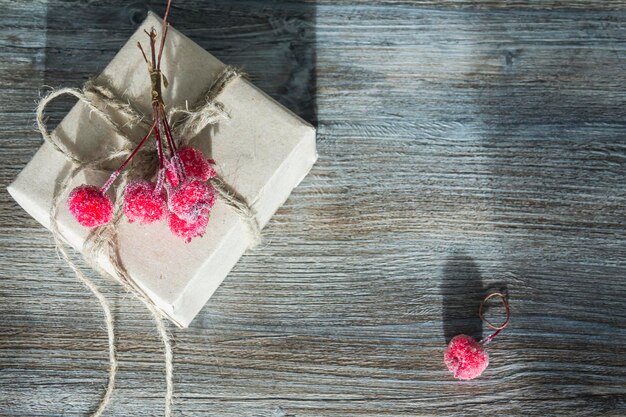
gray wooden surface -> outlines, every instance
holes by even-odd
[[[175,0],[171,23],[227,63],[244,66],[259,86],[318,126],[319,163],[265,229],[265,245],[244,257],[187,331],[170,327],[175,341],[176,416],[318,416],[517,415],[625,416],[626,410],[626,2],[549,1],[347,2],[332,0],[301,2]],[[0,416],[82,416],[94,409],[106,381],[106,335],[100,307],[56,255],[50,235],[11,200],[5,189],[42,142],[34,127],[33,108],[43,85],[77,87],[105,66],[150,8],[162,13],[163,1],[0,1],[0,227]],[[161,346],[148,313],[115,284],[96,278],[113,303],[118,327],[120,372],[109,416],[161,416],[163,381]],[[505,288],[511,296],[512,325],[490,346],[491,364],[481,379],[463,383],[453,380],[441,361],[447,338],[459,332],[488,333],[476,318],[479,298],[491,288]],[[52,119],[58,121],[72,103],[66,102],[52,110]]]

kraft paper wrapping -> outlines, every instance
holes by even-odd
[[[190,141],[217,162],[216,169],[223,180],[243,197],[255,212],[259,223],[262,228],[310,170],[317,158],[314,128],[276,102],[245,79],[240,78],[231,82],[216,98],[224,107],[231,118],[204,129]],[[250,242],[248,228],[229,205],[219,199],[212,212],[206,234],[187,243],[169,233],[165,222],[149,225],[131,224],[124,217],[119,223],[119,253],[122,262],[135,284],[178,326],[187,327],[247,249]],[[166,109],[191,107],[202,103],[208,90],[225,67],[223,63],[173,28],[169,29],[161,68],[170,85],[163,92]],[[45,143],[8,188],[13,198],[33,217],[45,227],[50,228],[49,214],[55,189],[72,168],[71,163],[50,145]],[[95,81],[106,82],[114,92],[143,114],[150,115],[150,82],[145,62],[136,46],[137,40],[146,45],[147,36],[142,32],[153,27],[160,31],[161,19],[151,13]],[[103,120],[83,103],[78,102],[52,133],[88,160],[111,153],[122,141]],[[63,196],[58,218],[60,231],[64,239],[80,252],[90,231],[76,222],[65,206],[66,196]],[[82,183],[102,185],[111,173],[102,171],[85,171],[78,175],[69,189]],[[129,137],[141,138],[143,128],[139,126],[125,126]],[[106,271],[113,274],[113,268],[103,255],[97,262]],[[112,118],[123,125],[122,117],[110,108]]]

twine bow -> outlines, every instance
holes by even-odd
[[[134,142],[110,116],[106,109],[114,109],[125,118],[128,126],[147,126],[144,116],[128,103],[120,99],[106,86],[90,81],[82,89],[66,88],[53,91],[40,100],[36,110],[38,128],[44,139],[75,165],[55,190],[50,211],[51,230],[57,250],[81,282],[91,291],[101,304],[106,320],[109,351],[109,378],[106,390],[97,408],[91,415],[95,417],[101,416],[112,396],[118,364],[116,356],[114,322],[109,303],[97,286],[70,258],[67,246],[59,232],[58,216],[61,199],[66,193],[76,175],[86,169],[97,170],[108,170],[106,165],[115,160],[128,156],[135,146]],[[164,346],[166,386],[165,403],[165,416],[170,417],[173,394],[173,371],[171,342],[164,322],[165,316],[129,276],[119,256],[117,227],[122,217],[121,210],[123,189],[130,177],[149,177],[156,171],[155,146],[151,141],[149,146],[143,147],[135,157],[139,159],[122,173],[116,192],[115,213],[111,223],[93,229],[83,245],[83,257],[102,274],[119,282],[129,292],[136,296],[148,309],[153,317]],[[49,102],[63,95],[72,95],[87,105],[91,111],[101,117],[124,142],[117,150],[103,157],[87,161],[67,147],[54,133],[48,132],[44,119],[44,111]],[[180,115],[182,120],[174,126],[180,146],[184,145],[205,127],[231,118],[216,98],[230,82],[242,76],[240,72],[231,67],[226,67],[207,92],[205,101],[194,110],[172,109],[168,116]],[[219,197],[231,207],[247,225],[252,247],[260,241],[260,229],[254,213],[246,201],[217,176],[211,181]],[[109,259],[115,273],[111,274],[103,270],[96,260],[103,254]]]

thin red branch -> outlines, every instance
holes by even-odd
[[[161,108],[161,114],[165,133],[172,150],[176,153],[177,148],[172,134],[171,129],[164,110],[165,109]]]
[[[140,42],[137,42],[137,45],[141,52],[146,63],[150,63],[148,61],[147,55],[146,57],[145,51],[144,51]]]
[[[159,117],[159,111],[156,105],[153,108],[153,122],[155,125],[155,131],[154,131],[157,144],[157,150],[159,161],[159,169],[163,169],[165,164],[164,160],[165,160],[163,153],[161,135],[160,136]]]
[[[168,29],[168,24],[167,19],[168,17],[171,4],[171,0],[168,0],[168,2],[164,16],[163,20],[163,24],[161,34],[161,40],[157,63],[156,67],[159,71],[160,70],[161,58],[163,53],[165,40],[167,35]]]
[[[105,184],[101,188],[101,193],[106,193],[110,187],[117,177],[144,144],[153,131],[156,125],[156,122],[153,122],[151,127],[147,134],[143,138],[137,146],[129,156],[115,172],[113,172]]]

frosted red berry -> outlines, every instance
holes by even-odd
[[[205,158],[203,153],[199,149],[191,147],[180,148],[177,152],[178,157],[181,162],[186,177],[206,181],[211,178],[216,176],[216,172],[211,163]],[[174,187],[178,186],[179,180],[176,170],[172,167],[170,162],[167,172],[167,178]]]
[[[168,227],[173,234],[183,239],[188,243],[194,238],[203,236],[206,230],[209,218],[208,213],[203,214],[197,217],[196,221],[188,221],[179,217],[173,213],[169,212],[167,215],[167,221]]]
[[[216,199],[214,188],[205,182],[195,179],[187,179],[171,192],[168,201],[168,206],[171,212],[183,219],[189,221],[193,221],[203,214],[208,213],[215,203]]]
[[[87,227],[96,227],[107,223],[111,220],[113,213],[113,203],[98,187],[91,185],[82,185],[75,188],[70,192],[67,203],[68,208],[80,225]]]
[[[138,221],[142,224],[147,224],[162,220],[166,212],[166,201],[162,192],[155,192],[155,184],[145,180],[134,180],[127,185],[124,192],[124,202],[123,209],[124,213],[130,222]]]
[[[208,165],[207,166],[207,171],[205,175],[207,178],[207,180],[213,178],[217,176],[217,172],[214,167],[215,163],[215,161],[210,159],[208,160],[207,161]]]
[[[462,334],[454,337],[450,342],[444,354],[444,361],[448,369],[453,373],[455,378],[462,380],[470,380],[480,376],[487,367],[489,363],[489,357],[483,346],[472,337]]]

